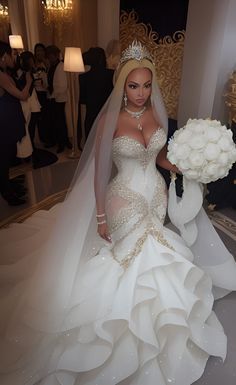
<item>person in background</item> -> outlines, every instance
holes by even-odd
[[[84,64],[90,66],[90,70],[79,76],[80,90],[80,105],[83,104],[86,106],[86,112],[84,124],[86,140],[88,136],[93,123],[99,112],[102,107],[110,94],[113,88],[113,77],[114,71],[106,67],[106,58],[104,49],[100,47],[92,47],[87,51],[83,53]],[[82,137],[81,123],[80,118],[78,124],[79,128],[78,132],[79,144]],[[79,111],[80,113],[81,106],[79,106]]]
[[[34,48],[35,67],[34,78],[35,79],[34,84],[38,99],[41,106],[40,114],[39,114],[37,123],[39,136],[40,140],[45,144],[47,136],[46,132],[47,124],[46,126],[47,116],[47,89],[48,85],[47,80],[47,73],[49,65],[48,60],[46,56],[46,47],[41,43],[37,43]]]
[[[48,126],[47,135],[48,135],[46,147],[51,147],[57,144],[57,153],[63,152],[66,147],[71,149],[72,147],[71,143],[69,142],[66,121],[65,110],[65,106],[68,96],[68,90],[67,77],[64,68],[63,63],[60,59],[60,50],[56,45],[51,45],[46,48],[47,57],[49,61],[48,80],[48,90],[47,94],[48,102]]]
[[[26,202],[22,197],[25,192],[20,187],[10,182],[9,173],[10,164],[12,156],[15,152],[17,142],[22,140],[25,135],[25,121],[21,105],[19,100],[27,100],[32,82],[32,78],[30,73],[26,72],[26,82],[24,87],[21,91],[17,88],[13,78],[9,75],[8,70],[14,68],[14,62],[10,45],[0,40],[0,192],[3,198],[12,206],[20,205]]]
[[[35,78],[36,73],[34,56],[32,52],[28,51],[21,52],[19,63],[20,67],[17,72],[18,74],[18,83],[21,83],[21,88],[24,87],[26,81],[25,79],[27,71],[31,73],[33,81],[32,86],[30,90],[30,95],[27,101],[21,101],[22,108],[25,116],[26,126],[26,135],[29,135],[31,150],[32,155],[35,148],[34,140],[35,136],[36,127],[38,127],[38,123],[40,116],[41,105],[40,105],[35,88],[35,84],[37,84],[38,80],[37,75]]]

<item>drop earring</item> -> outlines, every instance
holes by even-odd
[[[124,97],[123,97],[125,108],[127,105],[127,97],[126,93],[124,93]]]

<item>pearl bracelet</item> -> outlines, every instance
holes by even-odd
[[[98,220],[97,224],[100,225],[107,223],[106,222],[106,220],[101,221],[99,222]]]
[[[97,213],[96,218],[101,218],[107,215],[104,213],[102,214],[98,214]]]

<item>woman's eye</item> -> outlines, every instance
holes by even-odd
[[[151,83],[147,84],[146,83],[145,88],[150,88],[151,87]]]
[[[137,86],[133,84],[129,84],[128,86],[130,87],[128,88],[135,89],[137,88]]]

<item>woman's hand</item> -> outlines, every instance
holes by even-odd
[[[98,225],[98,227],[97,231],[100,236],[101,237],[105,240],[109,242],[110,243],[112,242],[111,239],[108,229],[107,223],[103,223],[103,224]]]

